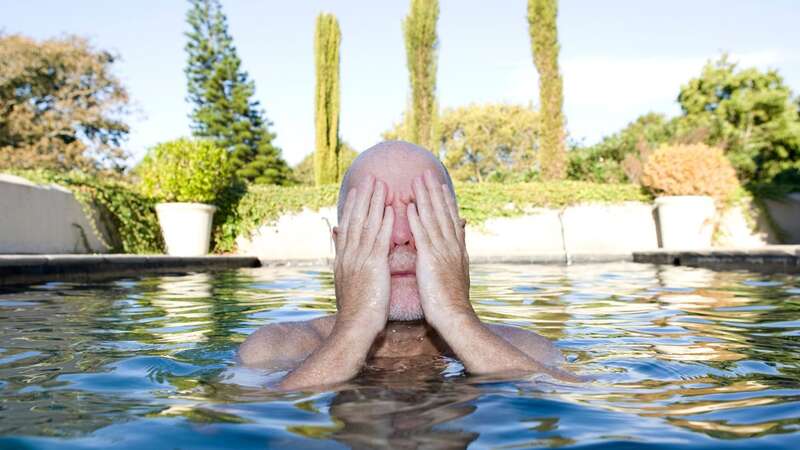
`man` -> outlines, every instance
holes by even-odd
[[[452,182],[445,168],[429,151],[406,142],[392,141],[378,144],[359,155],[346,174],[340,189],[338,212],[339,226],[332,231],[335,248],[334,274],[337,314],[304,322],[270,324],[254,332],[239,348],[239,358],[247,366],[291,370],[281,382],[281,388],[291,390],[328,385],[345,381],[356,376],[366,363],[380,362],[391,367],[407,367],[406,362],[420,357],[448,355],[457,357],[468,372],[475,374],[504,373],[547,373],[565,379],[575,379],[571,374],[553,367],[564,362],[560,352],[546,339],[532,332],[514,327],[481,323],[469,302],[469,262],[464,239],[465,220],[459,218]]]

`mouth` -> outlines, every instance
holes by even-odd
[[[415,277],[415,272],[413,271],[398,271],[396,272],[392,272],[391,275],[393,277]]]

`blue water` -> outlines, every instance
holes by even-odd
[[[800,449],[800,277],[645,265],[629,263],[573,266],[475,265],[472,271],[472,301],[483,320],[526,327],[556,341],[576,373],[593,375],[597,381],[584,384],[566,384],[536,376],[515,380],[470,377],[456,360],[442,359],[419,365],[413,373],[372,370],[328,393],[279,393],[269,388],[281,376],[235,366],[235,348],[253,331],[266,323],[314,318],[334,311],[332,273],[324,267],[267,268],[180,276],[147,277],[89,284],[59,283],[0,290],[0,448],[489,448],[508,449],[546,447],[583,448],[741,448]]]

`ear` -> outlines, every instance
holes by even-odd
[[[462,229],[466,229],[465,228],[467,222],[466,219],[462,218],[463,219],[460,219]]]
[[[332,229],[331,233],[331,237],[334,243],[334,247],[336,247],[338,234],[338,226],[334,226]]]

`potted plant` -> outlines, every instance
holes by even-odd
[[[722,149],[701,144],[691,145],[662,145],[649,156],[644,166],[641,182],[644,187],[657,196],[655,200],[662,248],[676,249],[710,248],[717,208],[722,208],[739,186],[735,171]]]
[[[142,192],[160,201],[155,207],[169,256],[196,256],[208,254],[213,215],[217,208],[213,204],[224,190],[232,184],[233,173],[227,152],[209,140],[197,140],[183,138],[159,144],[150,149],[137,170],[140,178]]]

